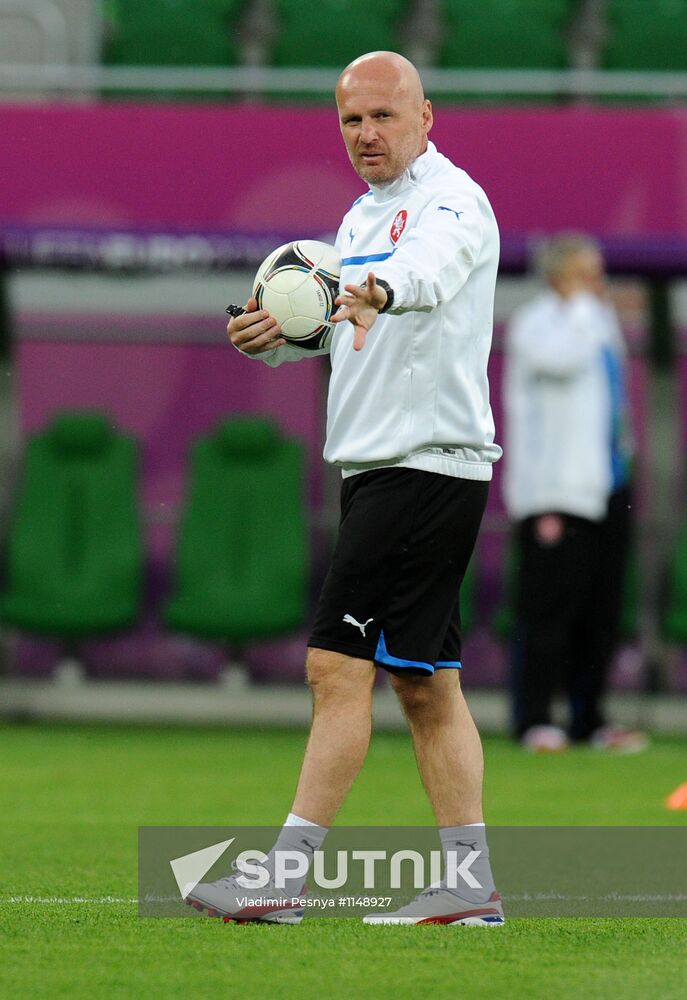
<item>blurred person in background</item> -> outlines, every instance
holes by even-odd
[[[625,375],[626,349],[614,308],[606,294],[603,256],[597,243],[585,234],[559,234],[541,248],[538,261],[547,288],[516,313],[506,334],[505,410],[506,458],[504,496],[509,516],[515,524],[517,579],[515,589],[516,628],[513,658],[513,720],[515,737],[531,750],[560,751],[573,742],[626,752],[642,749],[647,739],[641,734],[608,725],[601,706],[617,642],[631,525],[630,479],[632,452]],[[552,722],[552,697],[561,686],[568,695],[570,714],[568,732]]]

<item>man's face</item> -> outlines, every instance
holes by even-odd
[[[590,249],[568,254],[563,266],[552,283],[558,292],[565,297],[582,291],[599,296],[603,294],[605,277],[603,259],[597,251]]]
[[[431,103],[406,86],[397,86],[389,75],[356,73],[344,76],[337,89],[337,103],[342,134],[353,166],[362,179],[373,185],[383,186],[394,182],[427,146],[427,135],[432,123]]]

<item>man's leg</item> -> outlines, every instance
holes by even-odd
[[[409,724],[420,774],[439,826],[456,826],[482,822],[483,755],[480,737],[462,693],[458,669],[442,669],[432,677],[392,676],[392,684],[398,696]]]
[[[430,923],[499,926],[504,922],[501,900],[494,886],[482,813],[483,758],[480,738],[462,694],[457,669],[441,669],[431,677],[420,678],[409,675],[392,676],[392,683],[399,697],[411,729],[419,771],[439,825],[445,863],[445,876],[442,884],[429,886],[414,900],[394,912],[371,914],[364,918],[366,924],[409,924]],[[465,864],[472,881],[458,877]]]
[[[372,662],[317,648],[309,648],[306,669],[313,700],[313,720],[291,813],[326,828],[332,823],[361,768],[367,752],[371,735],[372,691],[376,670]]]
[[[630,542],[630,494],[627,488],[610,495],[606,519],[593,526],[594,530],[590,537],[587,556],[588,567],[586,597],[581,613],[581,628],[576,631],[576,647],[575,670],[570,679],[571,724],[570,735],[574,741],[588,740],[595,732],[606,727],[602,703],[606,691],[608,675],[619,640],[627,558]]]
[[[516,633],[513,653],[514,735],[533,749],[563,749],[567,740],[563,731],[552,726],[551,705],[554,694],[568,674],[572,653],[572,637],[584,597],[586,536],[592,525],[582,519],[555,512],[544,516],[528,518],[518,526],[517,538],[520,560],[516,599]]]
[[[313,698],[313,720],[292,810],[264,864],[274,881],[265,889],[249,891],[231,874],[212,883],[199,883],[186,896],[187,902],[210,915],[222,915],[227,920],[299,923],[304,913],[297,901],[303,892],[308,863],[323,843],[328,828],[334,819],[363,764],[369,744],[371,729],[372,690],[376,670],[372,662],[317,648],[309,648],[307,659],[307,675]],[[282,884],[276,880],[276,862],[280,852],[300,853],[305,864]],[[274,898],[267,902],[260,898],[264,895]]]

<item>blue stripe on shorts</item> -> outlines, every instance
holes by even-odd
[[[375,662],[398,669],[413,669],[429,676],[433,675],[436,669],[443,669],[450,668],[459,669],[463,666],[460,661],[439,661],[434,664],[426,662],[397,657],[388,652],[383,629],[380,634],[374,657]]]

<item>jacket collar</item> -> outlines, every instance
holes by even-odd
[[[381,186],[369,185],[375,201],[382,202],[392,199],[409,185],[422,180],[431,170],[434,162],[439,155],[433,142],[428,142],[427,149],[417,157],[397,180],[388,185]]]

